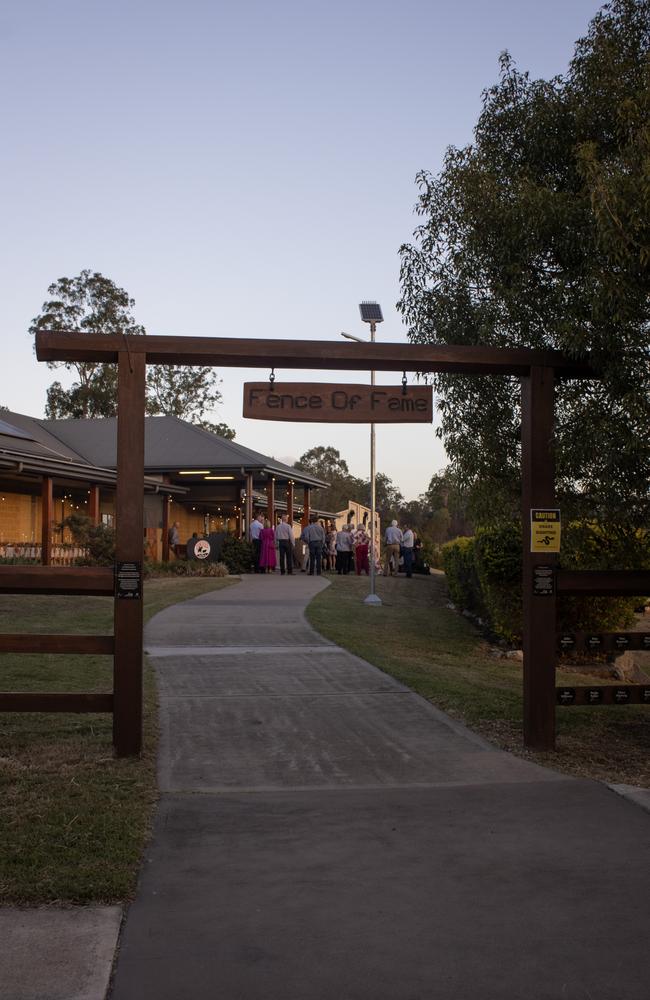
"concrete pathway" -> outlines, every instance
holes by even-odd
[[[74,906],[66,907],[0,907],[0,1000],[103,1000],[107,993],[122,917],[122,906]]]
[[[164,610],[148,626],[146,644],[158,671],[161,698],[160,805],[136,900],[128,912],[120,946],[112,999],[126,1000],[474,1000],[647,1000],[648,869],[649,814],[600,784],[569,779],[497,751],[379,671],[314,634],[303,618],[303,608],[325,582],[302,575],[245,577],[241,585]]]

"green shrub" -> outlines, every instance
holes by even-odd
[[[513,644],[520,643],[522,634],[522,541],[520,524],[479,529],[474,538],[459,538],[443,546],[443,564],[451,600],[460,607],[483,619],[495,634]],[[563,532],[561,566],[567,569],[627,568],[631,557],[635,568],[648,567],[647,538],[640,538],[636,556],[630,554],[628,538],[625,553],[617,553],[615,543],[594,525],[569,524]],[[643,602],[643,598],[566,596],[557,598],[557,629],[563,631],[583,630],[597,632],[608,632],[626,628],[634,619],[634,609]]]
[[[483,609],[480,586],[474,560],[474,550],[475,542],[474,538],[461,537],[453,541],[445,544],[442,549],[443,568],[446,574],[448,590],[452,601],[462,609],[480,615]]]
[[[523,617],[521,584],[522,568],[522,542],[520,525],[511,524],[477,531],[474,549],[474,561],[480,589],[484,618],[493,632],[510,643],[520,643]]]
[[[443,564],[442,545],[433,541],[428,538],[423,538],[420,553],[420,560],[429,566],[437,569],[441,569]]]
[[[233,536],[228,536],[223,543],[221,553],[221,558],[228,568],[231,574],[239,574],[251,572],[254,566],[253,548],[251,543],[242,539],[238,539]]]
[[[74,561],[76,565],[84,566],[93,565],[112,566],[115,561],[115,533],[113,528],[102,524],[95,525],[88,516],[76,514],[71,514],[56,526],[58,530],[68,529],[72,535],[75,542],[86,549],[87,555]]]

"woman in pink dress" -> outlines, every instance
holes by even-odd
[[[275,541],[274,531],[271,527],[269,519],[265,519],[263,528],[260,533],[260,553],[259,566],[262,571],[268,573],[274,571],[276,566]]]

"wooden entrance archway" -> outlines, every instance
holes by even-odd
[[[567,358],[557,352],[515,348],[505,348],[275,340],[114,335],[56,332],[39,332],[36,336],[36,351],[39,361],[86,361],[118,364],[118,421],[116,519],[116,567],[140,566],[142,560],[145,372],[147,364],[184,365],[254,368],[458,373],[476,375],[507,375],[520,377],[522,386],[522,515],[524,546],[524,739],[527,747],[552,750],[555,740],[555,618],[557,593],[600,592],[593,574],[557,573],[553,593],[540,596],[533,592],[532,582],[536,565],[554,565],[558,556],[530,553],[530,509],[554,507],[554,470],[552,450],[555,379],[597,377],[588,365]],[[115,596],[114,653],[114,689],[111,702],[114,718],[114,742],[118,755],[138,754],[142,744],[142,641],[143,621],[141,596],[125,599]],[[17,578],[22,577],[22,592],[79,592],[79,587],[92,585],[90,579],[84,583],[80,570],[49,571],[47,579],[41,570],[29,568],[29,573],[16,574],[16,567],[5,567],[10,573],[0,572],[0,590],[16,592]],[[638,593],[650,587],[650,573],[627,575],[617,581],[615,593]],[[95,593],[113,593],[112,571],[92,571]],[[0,710],[28,710],[11,701],[12,695],[0,695]],[[78,695],[76,707],[60,709],[82,711]],[[87,710],[108,710],[105,704]],[[48,637],[54,641],[75,637]],[[52,710],[51,703],[40,710]]]

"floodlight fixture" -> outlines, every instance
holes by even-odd
[[[379,323],[383,322],[383,316],[381,308],[378,302],[366,300],[359,304],[359,308],[362,321],[373,325]]]

